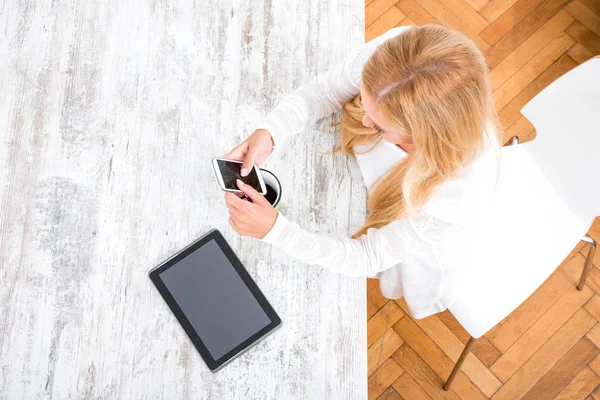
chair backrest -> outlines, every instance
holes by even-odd
[[[525,144],[532,157],[572,211],[583,216],[600,216],[600,56],[586,62],[562,76],[542,91],[520,111],[536,128],[537,136],[531,143]]]
[[[537,130],[537,137],[533,142],[502,148],[502,167],[490,215],[482,219],[474,235],[484,240],[474,240],[475,245],[461,261],[470,266],[470,273],[458,283],[457,297],[450,307],[450,311],[473,337],[481,336],[517,307],[543,283],[565,258],[589,228],[595,216],[600,213],[600,87],[600,59],[582,65],[558,80],[533,99],[524,109],[526,117],[531,118]]]

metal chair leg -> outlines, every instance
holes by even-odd
[[[476,339],[470,336],[470,337],[462,353],[456,363],[451,373],[443,387],[444,390],[448,391],[451,385],[457,374],[460,370],[463,363],[471,349],[476,340]]]
[[[580,292],[584,287],[587,275],[591,267],[597,245],[595,241],[591,238],[589,236],[585,236],[582,240],[590,244],[590,248],[587,256],[579,283],[577,288]]]

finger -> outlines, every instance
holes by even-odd
[[[239,234],[241,234],[241,233],[238,226],[231,216],[228,221],[229,223],[235,231]]]
[[[244,192],[254,203],[256,203],[260,204],[266,200],[263,195],[259,193],[251,186],[243,183],[241,180],[237,179],[236,181],[238,188]]]
[[[248,202],[242,199],[235,194],[228,191],[225,195],[225,200],[228,207],[228,208],[239,209],[244,209],[248,203]]]
[[[222,158],[243,161],[246,157],[248,143],[249,142],[245,141],[239,145],[237,146],[227,154]]]
[[[244,159],[243,165],[241,171],[241,173],[242,177],[246,177],[254,166],[257,156],[257,147],[251,145],[248,149]]]

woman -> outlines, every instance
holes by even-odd
[[[297,89],[275,108],[253,134],[224,157],[245,160],[244,168],[261,163],[288,134],[302,131],[310,124],[342,107],[341,132],[341,149],[347,154],[355,155],[368,188],[368,217],[363,226],[350,238],[340,238],[308,232],[273,209],[259,193],[237,181],[252,203],[227,192],[225,199],[230,212],[229,222],[237,232],[273,244],[306,263],[319,265],[336,272],[353,276],[379,276],[383,295],[392,298],[404,297],[413,316],[420,318],[442,311],[450,305],[462,273],[466,273],[464,259],[476,229],[478,217],[483,213],[496,184],[500,143],[494,106],[483,56],[470,40],[458,33],[436,25],[395,28],[354,51],[338,66]]]

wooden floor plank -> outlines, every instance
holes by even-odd
[[[481,362],[489,368],[501,355],[500,351],[496,349],[486,336],[479,337],[474,344],[471,351]],[[438,318],[465,346],[470,337],[469,333],[465,330],[449,311],[450,310],[445,310],[444,312],[437,314]]]
[[[404,399],[409,400],[431,400],[431,398],[415,381],[409,374],[404,374],[394,382],[392,386]]]
[[[572,16],[579,21],[591,31],[600,37],[600,15],[598,15],[585,5],[579,0],[576,0],[566,6],[565,10]]]
[[[599,355],[591,362],[588,365],[591,369],[599,375],[600,375],[600,355]]]
[[[592,341],[596,346],[600,347],[600,325],[597,325],[591,330],[587,333],[586,337]]]
[[[590,270],[586,279],[586,284],[591,288],[597,293],[600,293],[600,269],[594,266]]]
[[[490,23],[484,18],[476,11],[464,0],[440,0],[449,10],[460,18],[463,22],[477,33],[483,31]]]
[[[580,43],[578,42],[571,47],[567,53],[570,57],[580,64],[586,61],[594,56],[592,52]]]
[[[487,20],[490,22],[494,22],[496,20],[505,12],[517,2],[517,0],[492,0],[485,6],[480,10],[480,14]]]
[[[595,55],[600,54],[600,37],[592,32],[587,28],[579,21],[574,21],[566,30],[566,32],[575,39],[588,49]]]
[[[561,329],[546,342],[542,348],[531,357],[510,379],[493,397],[494,400],[512,400],[524,396],[548,370],[552,368],[556,362],[596,324],[596,320],[588,313],[584,309],[580,309]]]
[[[578,342],[548,371],[526,394],[522,400],[536,400],[544,398],[553,398],[559,394],[598,354],[600,352],[596,346],[588,340],[584,339]]]
[[[478,33],[471,27],[466,24],[442,3],[438,0],[419,0],[420,5],[441,24],[458,31],[469,37],[477,46],[482,52],[486,52],[489,48],[489,46],[484,40],[479,37]]]
[[[585,305],[585,309],[593,316],[599,321],[600,321],[600,296],[596,293]]]
[[[519,307],[514,311],[513,316],[504,324],[499,328],[491,339],[492,343],[503,353],[507,351],[544,313],[552,307],[563,294],[573,289],[570,283],[561,272],[557,270]],[[567,263],[568,268],[572,270],[578,270],[583,264],[583,258],[578,254]]]
[[[404,400],[396,390],[391,386],[390,386],[376,399],[379,400]]]
[[[379,367],[376,371],[369,376],[368,381],[368,395],[369,399],[375,399],[383,393],[404,371],[402,367],[392,358],[388,358],[383,365]]]
[[[379,279],[367,279],[367,321],[382,307],[390,300],[382,295],[379,285]]]
[[[531,140],[535,137],[535,128],[524,116],[520,115],[516,121],[506,129],[504,130],[502,139],[503,143],[507,143],[512,137],[517,136],[519,139],[519,143],[524,143]]]
[[[433,24],[437,24],[439,22],[414,0],[401,0],[395,5],[403,12],[417,25]]]
[[[506,105],[551,65],[575,43],[574,39],[562,31],[546,46],[529,61],[518,71],[498,88],[494,92],[496,107],[500,109]]]
[[[393,358],[415,381],[419,382],[419,386],[433,399],[437,399],[460,400],[459,396],[455,393],[453,389],[446,391],[442,388],[444,382],[430,367],[427,363],[423,361],[409,345],[405,344],[394,353]]]
[[[538,77],[507,105],[498,113],[499,118],[502,125],[507,126],[512,124],[521,116],[520,111],[532,98],[544,88],[556,79],[578,65],[578,64],[566,54],[561,57]]]
[[[401,318],[403,317],[404,313],[398,305],[394,302],[390,301],[375,314],[369,321],[367,328],[367,348],[369,348],[389,329]]]
[[[464,344],[444,325],[436,315],[413,321],[454,363],[458,360],[464,348]],[[486,396],[491,397],[499,388],[502,384],[479,359],[470,353],[465,360],[461,370]],[[407,312],[406,302],[399,302],[405,313]],[[418,354],[421,354],[416,347],[409,343]],[[412,332],[416,332],[415,328]],[[395,330],[397,325],[394,325]]]
[[[368,375],[370,375],[386,361],[404,342],[392,328],[390,328],[371,346],[368,349]]]
[[[584,367],[582,371],[553,399],[556,400],[569,400],[584,399],[593,392],[593,391],[600,383],[600,376],[589,367]]]
[[[466,0],[466,1],[474,10],[479,11],[489,3],[489,1],[487,0]]]
[[[424,333],[411,318],[407,317],[394,324],[394,329],[400,336],[437,375],[441,379],[447,379],[454,366],[454,362],[441,350],[439,346]],[[475,399],[485,399],[486,397],[474,383],[461,371],[458,374],[453,384],[453,391],[462,398]]]
[[[573,22],[573,18],[563,10],[556,10],[564,4],[566,0],[550,0],[542,5],[542,10],[549,10],[541,14],[540,19],[536,19],[539,14],[533,13],[524,19],[516,28],[490,48],[486,55],[486,62],[492,70],[490,74],[490,82],[492,86],[492,91],[496,89],[515,73],[560,33]]]
[[[365,29],[365,36],[372,39],[379,36],[395,26],[403,19],[405,18],[405,14],[400,11],[396,6],[392,6],[391,8],[369,26]]]
[[[417,25],[414,21],[407,17],[406,17],[395,26],[412,26]]]
[[[563,324],[567,321],[591,298],[594,293],[587,287],[582,292],[573,288],[565,293],[545,314],[506,351],[491,368],[492,372],[502,381],[505,382],[539,349],[544,345],[547,340],[561,328]]]
[[[600,387],[598,387],[591,393],[593,394],[586,399],[587,400],[591,400],[589,399],[596,400],[600,400]]]
[[[365,26],[368,27],[392,7],[398,0],[375,0],[365,8]]]
[[[479,34],[488,44],[493,45],[508,33],[532,11],[545,0],[519,0],[509,9]]]
[[[600,1],[596,0],[579,0],[584,4],[591,10],[595,13],[595,14],[600,15]]]

